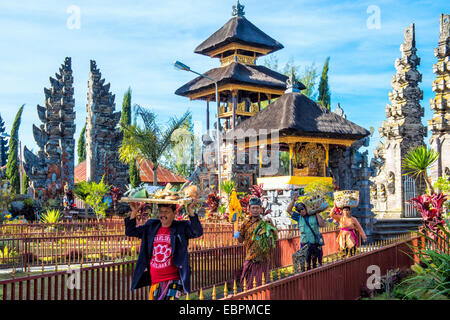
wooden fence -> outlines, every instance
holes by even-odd
[[[365,284],[368,277],[367,266],[372,265],[379,265],[382,274],[391,269],[408,267],[414,262],[405,254],[410,250],[406,243],[418,244],[417,238],[403,237],[380,243],[381,247],[372,246],[364,248],[363,252],[353,257],[327,263],[322,267],[302,273],[281,278],[279,268],[277,281],[273,281],[272,274],[266,278],[267,284],[248,290],[238,293],[235,285],[229,296],[225,285],[224,299],[355,299],[359,297],[361,286]],[[132,260],[79,268],[69,271],[58,271],[0,281],[0,300],[146,300],[148,296],[148,287],[130,292],[131,281],[136,261]],[[242,267],[244,253],[243,245],[190,252],[191,274],[191,291],[200,290],[200,299],[204,289],[213,286],[213,300],[216,296],[215,291],[216,286],[225,284],[236,283],[237,275],[235,271]],[[274,261],[289,263],[289,259],[283,257],[285,251],[295,250],[289,243],[290,239],[283,239],[277,241],[277,247],[273,253]],[[281,267],[274,262],[273,267]],[[238,257],[233,260],[226,257]]]
[[[420,237],[416,236],[399,242],[394,242],[377,249],[365,252],[349,258],[333,262],[320,268],[314,269],[298,274],[294,274],[278,281],[273,282],[239,293],[226,296],[223,300],[354,300],[359,298],[361,294],[361,290],[366,286],[369,276],[374,272],[368,267],[375,267],[380,269],[380,275],[386,274],[388,270],[397,269],[408,269],[415,262],[408,255],[413,256],[413,252],[408,244],[417,246],[419,242]]]
[[[141,239],[126,237],[122,221],[122,230],[114,224],[103,224],[104,230],[99,225],[87,223],[82,227],[95,226],[92,231],[75,231],[72,224],[56,226],[54,231],[26,233],[22,235],[13,234],[0,237],[0,248],[2,252],[0,259],[0,268],[20,267],[63,264],[90,263],[122,260],[124,257],[133,258],[139,253]],[[204,224],[204,232],[202,237],[189,240],[189,250],[193,251],[211,248],[225,247],[238,245],[237,239],[233,237],[233,226],[229,224],[222,225],[218,224]],[[280,239],[299,237],[298,229],[289,229],[279,230]],[[325,238],[329,231],[322,229]],[[57,231],[57,227],[64,228],[65,231]]]

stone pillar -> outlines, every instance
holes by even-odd
[[[118,129],[118,124],[120,120],[121,112],[115,112],[115,95],[109,92],[110,84],[104,84],[106,79],[101,79],[101,74],[96,65],[96,61],[91,60],[90,65],[90,75],[88,83],[88,101],[86,109],[88,114],[87,118],[86,133],[86,181],[92,181],[99,182],[104,174],[104,182],[108,184],[118,186],[123,188],[128,182],[128,167],[119,161],[118,149],[122,140],[122,132]]]
[[[75,101],[73,97],[74,92],[73,87],[73,80],[70,57],[66,57],[64,63],[54,77],[49,77],[51,89],[44,88],[45,100],[44,107],[38,105],[37,108],[38,117],[43,124],[38,127],[33,124],[33,136],[39,148],[36,156],[24,146],[24,155],[25,161],[24,168],[28,177],[29,177],[31,186],[34,190],[45,189],[45,196],[48,198],[56,198],[60,197],[63,191],[64,184],[67,182],[72,189],[74,182],[74,163],[75,141],[74,137],[75,129],[75,114],[74,109]]]
[[[440,14],[440,23],[439,44],[434,53],[438,60],[433,66],[433,72],[437,75],[436,80],[432,82],[432,88],[435,93],[435,98],[430,100],[430,104],[434,114],[432,119],[428,121],[428,126],[432,133],[430,144],[432,149],[439,153],[438,161],[431,167],[431,179],[434,184],[439,177],[445,174],[450,175],[450,102],[449,104],[450,91],[450,15]]]
[[[390,103],[386,107],[386,120],[379,129],[380,137],[385,139],[379,145],[376,151],[373,170],[377,172],[372,179],[374,194],[378,195],[372,200],[377,218],[403,218],[404,204],[404,193],[402,160],[407,153],[413,148],[424,144],[424,138],[428,133],[422,123],[424,111],[420,104],[423,97],[423,93],[418,84],[422,81],[422,77],[417,68],[420,63],[420,59],[416,53],[414,23],[404,30],[404,43],[400,46],[401,58],[395,60],[396,73],[392,78],[392,90],[389,94]],[[418,187],[425,184],[416,183],[416,194],[420,194],[423,190]]]

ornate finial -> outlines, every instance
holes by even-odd
[[[299,85],[299,84],[295,76],[294,71],[292,71],[290,76],[289,77],[286,81],[286,89],[285,93],[296,92],[300,92]]]
[[[237,0],[237,4],[233,6],[232,7],[233,11],[232,12],[232,16],[243,16],[245,15],[244,8],[245,6],[240,4],[239,1],[240,0]]]
[[[450,35],[450,15],[446,15],[442,14],[440,16],[440,41],[445,41]]]
[[[409,51],[416,49],[415,38],[415,25],[413,22],[410,26],[405,29],[404,34],[404,42],[400,47],[401,53]]]
[[[332,112],[344,118],[345,120],[346,118],[346,114],[345,114],[343,109],[341,107],[339,102],[337,108]]]

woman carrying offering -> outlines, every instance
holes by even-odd
[[[359,238],[362,237],[364,242],[368,241],[367,240],[366,234],[356,218],[351,215],[351,209],[349,206],[345,206],[341,209],[342,215],[336,213],[336,205],[334,205],[331,211],[329,216],[339,223],[340,232],[336,240],[338,242],[340,249],[344,256],[352,256],[356,253],[356,249],[359,245]]]

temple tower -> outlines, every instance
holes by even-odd
[[[434,111],[433,119],[428,120],[428,128],[432,131],[432,136],[430,140],[431,147],[440,154],[438,161],[434,165],[431,169],[431,175],[432,183],[436,182],[437,178],[445,174],[450,176],[450,84],[450,15],[440,14],[440,22],[439,45],[434,51],[438,61],[433,67],[433,71],[437,76],[436,80],[432,82],[432,88],[435,93],[435,98],[430,100],[431,109]]]
[[[25,162],[24,169],[31,182],[31,186],[36,192],[40,189],[44,192],[44,196],[51,198],[55,198],[60,195],[66,182],[72,188],[74,181],[74,155],[75,141],[74,137],[75,129],[75,114],[74,109],[75,101],[73,97],[74,92],[72,71],[71,64],[71,58],[67,57],[57,73],[55,75],[56,79],[51,77],[50,78],[51,89],[44,88],[45,100],[44,107],[37,105],[37,110],[38,116],[42,123],[39,127],[33,125],[33,136],[39,148],[37,155],[34,154],[24,146],[24,154]]]
[[[90,60],[90,71],[88,83],[87,105],[86,109],[88,114],[86,121],[86,181],[92,181],[99,182],[104,174],[105,175],[104,182],[108,184],[122,187],[127,184],[128,176],[127,166],[121,163],[118,158],[118,151],[122,138],[122,134],[118,128],[118,124],[120,120],[121,112],[115,112],[115,96],[109,91],[110,84],[104,84],[106,79],[101,79],[101,74],[94,60]]]
[[[223,26],[197,47],[194,52],[220,60],[221,66],[205,72],[205,75],[217,81],[220,104],[219,113],[219,130],[224,134],[260,111],[263,107],[285,93],[287,77],[264,66],[255,64],[258,58],[282,49],[283,45],[266,34],[253,24],[245,17],[244,6],[237,2],[232,11],[232,18]],[[217,161],[215,157],[215,147],[211,137],[216,137],[215,130],[210,132],[210,102],[214,102],[212,111],[216,111],[215,83],[207,78],[199,76],[176,90],[175,94],[188,97],[192,100],[202,100],[206,102],[206,127],[209,137],[206,138],[204,158],[204,168],[205,175],[200,175],[201,188],[211,185],[217,185]],[[254,165],[248,165],[248,158],[254,156],[247,153],[237,157],[234,145],[225,143],[221,146],[222,180],[235,180],[238,190],[247,191],[252,184],[256,184],[258,166],[257,159]],[[305,89],[304,85],[300,84],[300,90]]]
[[[372,164],[375,176],[371,179],[373,183],[371,190],[371,201],[374,206],[373,210],[378,218],[404,218],[405,201],[408,196],[405,195],[405,180],[410,182],[407,186],[416,190],[410,190],[412,195],[420,193],[419,187],[424,187],[424,183],[414,182],[409,181],[408,177],[403,176],[402,163],[403,158],[411,148],[424,144],[424,138],[427,134],[426,128],[422,123],[421,119],[425,113],[419,102],[423,99],[423,92],[418,85],[422,80],[422,76],[416,67],[420,64],[420,58],[416,55],[415,34],[415,27],[412,23],[404,32],[404,43],[400,46],[401,58],[395,60],[396,73],[392,78],[392,90],[389,94],[390,103],[386,107],[386,120],[379,129],[380,137],[385,139],[379,145],[375,152],[375,158]]]

